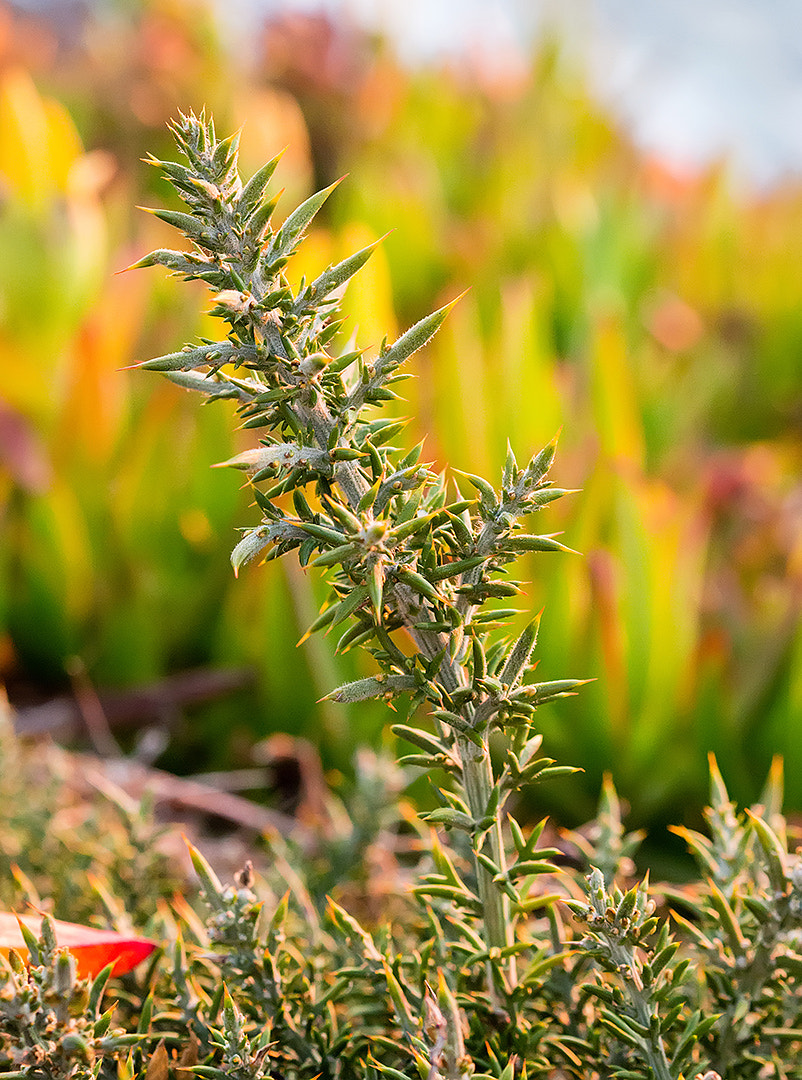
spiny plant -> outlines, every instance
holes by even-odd
[[[247,866],[224,886],[198,850],[190,851],[208,913],[203,921],[180,896],[162,914],[166,953],[101,1004],[109,970],[90,981],[77,979],[71,957],[54,943],[54,924],[44,919],[40,941],[26,933],[26,961],[12,952],[0,966],[0,1074],[28,1080],[102,1076],[137,1080],[241,1077],[304,1080],[320,1077],[493,1078],[660,1080],[801,1077],[802,1001],[800,990],[800,859],[788,852],[786,824],[778,812],[782,776],[774,770],[764,806],[739,814],[712,762],[707,834],[681,830],[702,865],[705,881],[688,884],[671,898],[689,914],[668,919],[648,895],[645,881],[624,891],[593,868],[583,886],[581,869],[566,868],[556,883],[566,902],[550,902],[535,925],[518,990],[508,999],[515,1017],[489,1007],[481,977],[481,948],[452,906],[409,902],[404,919],[369,931],[332,899],[321,913],[307,909],[301,864],[294,873],[293,892],[280,897],[281,874],[274,865],[264,881]],[[599,861],[629,847],[614,787],[608,782],[591,833],[600,837]],[[564,912],[571,908],[579,934],[573,934]],[[88,837],[85,856],[100,842]]]
[[[27,1080],[118,1078],[137,1080],[241,1077],[280,1080],[345,1077],[496,1078],[667,1080],[802,1078],[802,996],[799,991],[802,876],[799,858],[788,851],[786,822],[780,817],[781,774],[774,769],[762,807],[738,813],[713,763],[707,833],[681,830],[700,863],[703,877],[670,897],[687,914],[668,917],[647,894],[646,882],[625,889],[604,880],[601,870],[567,867],[549,883],[558,891],[542,901],[542,915],[527,926],[526,967],[501,1010],[490,1002],[483,982],[484,946],[457,906],[445,900],[418,904],[414,895],[392,899],[395,921],[367,929],[333,899],[319,912],[304,893],[305,861],[282,868],[279,850],[260,877],[248,865],[225,886],[198,850],[190,849],[207,913],[204,921],[180,895],[168,906],[158,897],[158,877],[148,875],[130,913],[139,922],[151,917],[151,934],[166,942],[163,956],[115,986],[104,970],[92,981],[76,978],[75,963],[55,942],[59,924],[44,919],[40,941],[23,929],[26,955],[0,947],[0,1042],[0,1074]],[[608,783],[581,846],[589,861],[605,863],[617,882],[627,880],[618,853],[631,852],[636,838],[625,835],[615,789]],[[77,911],[112,888],[113,868],[105,867],[103,881],[76,879]],[[84,860],[105,855],[109,839],[86,833],[79,847]],[[24,824],[0,809],[0,831],[12,843],[26,836]],[[126,838],[113,833],[112,842],[125,851]]]
[[[333,690],[329,697],[341,702],[410,696],[410,723],[396,724],[392,731],[417,749],[403,761],[449,776],[452,785],[437,789],[442,805],[425,816],[431,824],[458,830],[468,838],[475,864],[471,877],[441,866],[420,885],[423,894],[457,899],[476,926],[487,952],[488,991],[509,993],[517,983],[515,924],[529,908],[532,878],[551,869],[546,852],[537,853],[505,809],[508,800],[522,785],[569,771],[538,755],[541,741],[532,721],[538,705],[574,691],[582,680],[529,681],[539,619],[533,620],[513,642],[492,632],[519,613],[508,602],[521,592],[521,583],[507,577],[507,568],[524,552],[567,551],[555,537],[523,531],[520,520],[566,494],[547,478],[557,448],[554,440],[520,468],[510,447],[498,490],[480,476],[461,474],[472,496],[421,461],[422,444],[404,452],[394,445],[405,421],[377,415],[383,404],[396,399],[406,361],[438,332],[452,304],[428,315],[371,359],[343,337],[338,313],[340,289],[367,262],[372,244],[293,290],[285,271],[305,232],[336,185],[314,194],[274,229],[270,225],[278,200],[266,193],[279,159],[275,157],[243,185],[237,169],[238,135],[218,140],[211,121],[189,114],[172,126],[186,163],[152,161],[176,189],[190,211],[153,210],[158,217],[181,230],[194,247],[189,251],[157,250],[135,265],[162,265],[181,277],[205,281],[215,294],[211,313],[228,325],[225,340],[206,340],[141,365],[213,398],[236,398],[244,429],[260,431],[259,445],[226,463],[247,471],[263,521],[246,532],[231,554],[235,571],[260,555],[265,562],[297,549],[299,562],[329,572],[330,600],[309,631],[339,630],[339,651],[358,644],[372,655],[379,672]],[[510,737],[505,760],[494,767],[489,741],[499,729]],[[508,866],[505,818],[516,844],[513,864]],[[420,705],[426,705],[431,724],[416,719]]]
[[[10,991],[0,996],[0,1031],[4,1036],[5,1045],[0,1051],[0,1066],[5,1065],[3,1075],[16,1078],[42,1077],[51,1080],[96,1077],[104,1057],[112,1059],[126,1048],[145,1041],[144,1033],[129,1033],[112,1026],[115,1006],[101,1012],[103,991],[113,968],[112,962],[91,981],[76,977],[76,960],[67,949],[58,947],[53,919],[47,916],[42,921],[40,939],[22,922],[20,927],[28,954],[25,962],[17,951],[11,950],[8,961],[0,955],[1,974]]]

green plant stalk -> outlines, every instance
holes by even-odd
[[[653,914],[654,905],[647,901],[647,882],[632,887],[625,895],[616,889],[612,894],[607,891],[602,872],[594,866],[587,880],[588,907],[569,900],[568,905],[588,926],[589,936],[580,943],[580,949],[587,949],[622,985],[638,1028],[637,1045],[649,1067],[654,1080],[680,1080],[677,1063],[673,1070],[666,1053],[661,1027],[660,1002],[666,1010],[676,1005],[667,995],[665,985],[660,989],[651,975],[645,987],[637,951],[655,930],[658,920]],[[673,955],[676,947],[670,944],[667,927],[663,926],[659,947],[664,959],[658,973],[665,967],[665,957]],[[603,1019],[614,1032],[626,1026],[627,1017],[619,1012]],[[611,1006],[614,999],[602,998]]]
[[[619,966],[629,999],[635,1011],[637,1022],[649,1031],[649,1038],[643,1047],[645,1058],[653,1073],[654,1080],[678,1080],[672,1071],[666,1055],[665,1048],[660,1033],[653,1028],[653,1014],[630,948],[610,942],[610,955]]]
[[[457,733],[456,739],[462,770],[462,780],[471,814],[478,821],[485,817],[494,783],[487,733],[483,732],[481,750],[472,742]],[[489,949],[503,948],[514,943],[514,935],[509,898],[494,884],[491,873],[476,860],[475,864],[486,944]],[[410,634],[423,655],[432,659],[448,645],[448,635],[428,633],[414,627],[415,618],[409,612],[409,589],[397,585],[394,589],[397,610],[404,617]],[[339,462],[335,470],[335,478],[353,510],[357,509],[360,500],[368,489],[368,484],[352,461]],[[312,424],[319,447],[324,450],[328,444],[328,434],[334,421],[323,402],[318,402],[310,411],[297,407],[299,421]],[[506,858],[502,814],[498,809],[485,840],[489,855],[502,873],[506,871]],[[447,650],[439,670],[442,683],[449,692],[467,686],[463,667],[449,656]],[[505,964],[507,988],[512,990],[517,980],[517,968],[514,956],[509,956]],[[489,545],[489,533],[485,530],[476,545],[479,552]],[[473,719],[474,708],[469,703],[460,710],[469,722]],[[495,994],[491,979],[489,989]]]
[[[514,943],[514,930],[509,899],[494,883],[490,874],[481,864],[477,863],[477,880],[482,909],[487,944],[491,948],[503,948]],[[485,741],[481,751],[472,743],[458,736],[457,740],[463,771],[463,781],[471,812],[478,819],[488,804],[494,781],[488,747]],[[506,872],[506,860],[503,827],[500,812],[496,812],[485,842],[489,847],[490,857],[502,873]],[[512,990],[517,982],[517,968],[514,955],[508,957],[504,966],[508,990]]]
[[[456,738],[463,774],[463,783],[469,806],[475,821],[485,817],[494,781],[486,731],[481,751],[473,742],[457,734]],[[477,861],[475,865],[486,943],[489,949],[503,948],[513,943],[514,938],[509,899],[494,883],[490,872]],[[393,587],[396,608],[405,620],[409,632],[422,654],[431,660],[448,645],[448,635],[427,633],[414,627],[415,618],[409,613],[411,590],[401,584]],[[290,406],[301,426],[312,426],[319,449],[328,449],[330,433],[336,422],[324,402],[319,400],[310,408],[294,401]],[[352,510],[356,511],[369,486],[353,461],[342,461],[335,466],[334,477]],[[507,869],[501,812],[497,811],[485,842],[492,860],[503,873]],[[445,688],[451,691],[467,686],[463,667],[449,657],[447,650],[440,667],[440,677]],[[255,271],[245,280],[245,289],[257,296],[267,287]],[[517,975],[515,958],[511,955],[505,963],[508,990],[515,986]],[[477,551],[489,550],[491,533],[486,526],[477,543]],[[270,342],[270,349],[288,361],[288,353],[278,337]],[[460,710],[468,721],[472,720],[473,708],[468,704]],[[489,990],[495,995],[491,980]],[[347,446],[341,439],[337,445]]]
[[[359,639],[380,664],[381,675],[339,688],[336,699],[347,702],[411,691],[416,701],[432,704],[441,742],[459,774],[469,813],[451,807],[440,820],[472,833],[483,943],[491,954],[514,944],[513,888],[507,876],[503,806],[510,789],[536,776],[545,763],[531,761],[540,738],[527,742],[526,758],[505,777],[495,778],[489,750],[490,729],[517,718],[530,733],[535,705],[572,690],[578,680],[524,686],[537,633],[528,627],[503,659],[476,614],[489,598],[515,595],[519,586],[490,578],[526,551],[566,550],[551,537],[520,534],[518,520],[565,494],[546,479],[556,449],[553,442],[521,469],[509,449],[500,494],[483,478],[467,476],[480,495],[447,504],[446,480],[417,465],[419,450],[404,456],[385,444],[394,436],[394,421],[367,421],[362,414],[397,396],[390,387],[402,377],[401,366],[436,333],[451,305],[427,316],[366,364],[358,351],[330,355],[337,331],[335,291],[365,264],[368,247],[293,292],[283,271],[303,233],[333,188],[318,192],[289,215],[276,233],[268,226],[275,200],[264,198],[277,158],[243,186],[238,174],[236,137],[218,141],[211,121],[183,116],[173,130],[189,165],[157,162],[192,212],[153,211],[182,231],[195,247],[189,252],[159,250],[136,265],[160,264],[188,279],[201,278],[217,293],[212,313],[230,324],[227,341],[211,341],[148,361],[144,366],[165,373],[180,385],[219,397],[237,397],[248,427],[267,428],[261,447],[225,463],[253,469],[253,484],[270,479],[271,489],[256,496],[264,515],[262,525],[249,531],[231,555],[235,569],[268,547],[270,559],[298,547],[302,566],[318,548],[320,566],[334,567],[333,602],[312,629],[356,618],[340,644]],[[499,976],[509,991],[516,985],[516,961],[491,955],[487,960],[488,990],[495,1001]],[[404,628],[419,651],[409,658],[393,641],[391,632]],[[510,618],[515,608],[483,612],[483,622]],[[292,492],[297,517],[286,511],[278,497]],[[311,510],[304,489],[312,484],[321,509]],[[230,366],[255,370],[252,379],[229,375]],[[494,648],[493,670],[488,676],[485,646]],[[465,902],[475,917],[471,891],[462,883]],[[344,381],[341,374],[359,359],[358,368]]]
[[[482,737],[482,750],[458,733],[456,739],[462,768],[463,784],[472,816],[478,821],[485,817],[494,781],[486,731]],[[475,865],[486,944],[490,950],[512,945],[514,939],[509,898],[494,884],[491,873],[477,861]],[[448,635],[425,632],[414,627],[415,618],[409,613],[411,591],[402,584],[393,587],[395,606],[406,622],[408,630],[422,654],[431,660],[448,645]],[[330,433],[336,422],[324,402],[319,400],[310,408],[296,402],[290,406],[302,427],[312,427],[319,449],[328,449]],[[334,477],[352,510],[356,511],[369,486],[353,461],[342,461],[335,466]],[[484,843],[491,858],[502,873],[507,869],[501,811],[497,810]],[[463,667],[449,656],[446,650],[439,672],[443,686],[450,691],[467,686]],[[517,977],[515,958],[510,955],[505,964],[508,989],[514,987]],[[245,288],[256,296],[266,287],[254,272],[246,279]],[[486,526],[477,543],[477,552],[489,549],[492,533]],[[279,339],[270,343],[273,351],[289,360],[283,342]],[[473,719],[473,707],[469,703],[460,710],[469,722]],[[489,989],[495,995],[491,979]],[[341,439],[338,445],[348,445]]]

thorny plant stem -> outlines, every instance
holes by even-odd
[[[269,242],[265,234],[275,201],[262,202],[277,157],[242,187],[236,168],[236,139],[217,141],[212,124],[191,115],[174,127],[179,143],[191,163],[189,168],[158,162],[193,214],[153,211],[186,234],[201,254],[155,252],[139,265],[160,263],[190,278],[202,277],[218,292],[216,314],[230,322],[229,343],[208,343],[213,351],[182,364],[178,353],[149,362],[156,370],[175,373],[208,365],[214,375],[232,361],[267,372],[243,391],[252,404],[280,403],[264,412],[266,426],[294,431],[301,446],[324,452],[335,465],[318,476],[318,495],[336,485],[342,511],[350,515],[359,544],[365,542],[364,532],[356,534],[364,509],[372,507],[371,492],[390,463],[371,443],[373,486],[353,456],[360,408],[397,396],[390,390],[396,368],[434,334],[448,311],[446,307],[422,320],[367,368],[360,367],[363,383],[345,398],[329,395],[312,362],[330,360],[318,344],[331,311],[328,296],[363,265],[368,248],[333,268],[295,297],[282,271],[294,246],[332,188],[319,192],[294,212]],[[515,959],[491,955],[514,944],[514,918],[510,897],[493,879],[507,874],[501,799],[490,758],[489,733],[495,716],[531,718],[534,705],[520,684],[529,658],[511,645],[509,677],[492,685],[467,654],[465,627],[476,654],[483,658],[488,633],[470,627],[476,613],[489,597],[515,595],[518,583],[510,583],[513,592],[493,591],[493,583],[484,579],[527,550],[557,550],[562,546],[549,537],[511,536],[519,517],[552,499],[535,500],[554,454],[551,443],[522,472],[509,449],[500,501],[485,480],[469,477],[481,493],[481,511],[476,519],[469,512],[445,542],[434,528],[428,539],[430,555],[442,559],[436,579],[417,572],[420,556],[410,541],[397,574],[383,575],[383,554],[368,540],[369,559],[362,552],[350,566],[341,558],[340,594],[356,588],[368,593],[374,613],[373,633],[392,663],[414,674],[411,684],[432,703],[455,697],[437,720],[441,742],[455,751],[448,766],[459,769],[469,820],[458,825],[472,833],[483,942],[491,956],[487,964],[489,994],[495,1001],[498,980],[510,991],[518,984]],[[447,604],[459,622],[453,631],[444,624],[436,582],[446,579],[450,552],[467,549],[471,566],[447,585]],[[416,680],[423,670],[407,660],[383,624],[385,607],[392,613],[392,627],[406,630],[427,664],[424,685]],[[305,548],[301,563],[305,566],[315,545],[302,527],[311,523],[300,509],[300,529],[274,506],[278,520],[289,526],[289,545]],[[305,503],[303,490],[316,470],[312,469],[278,491]],[[422,478],[406,507],[415,516],[422,497],[439,496]],[[314,320],[293,338],[283,315],[297,321],[311,315]],[[246,538],[237,558],[252,558]],[[247,426],[260,416],[258,407],[248,415]],[[323,541],[342,535],[334,528]],[[354,613],[354,608],[342,612],[337,621]],[[565,684],[552,692],[561,697]],[[552,498],[566,493],[554,488]]]
[[[610,942],[611,955],[616,962],[623,979],[630,1002],[635,1012],[638,1023],[650,1033],[648,1039],[643,1046],[644,1055],[651,1069],[654,1080],[676,1080],[676,1075],[671,1069],[659,1031],[654,1031],[652,1011],[631,949]]]
[[[476,822],[485,818],[494,782],[488,739],[488,730],[479,733],[483,744],[481,749],[457,732],[456,739],[462,770],[462,780],[471,814]],[[501,949],[514,943],[514,938],[509,899],[493,882],[491,873],[476,860],[475,865],[485,940],[488,949]],[[406,616],[410,601],[404,594],[410,591],[402,585],[396,585],[391,589],[396,608],[402,616],[417,647],[428,659],[436,656],[448,644],[447,634],[421,631],[412,625],[415,620]],[[311,426],[320,449],[328,449],[330,432],[336,423],[325,403],[319,399],[311,408],[293,402],[293,409],[302,425]],[[369,485],[353,461],[338,462],[334,476],[352,510],[356,510]],[[488,830],[482,842],[492,860],[503,874],[507,869],[501,811],[497,809],[492,827]],[[446,651],[439,673],[443,686],[449,691],[466,686],[465,670]],[[509,956],[504,966],[508,992],[515,987],[517,980],[515,956]],[[287,353],[278,334],[270,336],[270,348],[287,359]],[[487,964],[488,992],[495,1001],[497,995],[492,976],[492,967]],[[460,711],[470,721],[474,710],[469,702]],[[262,283],[254,280],[248,283],[252,289],[264,288]],[[479,541],[489,539],[483,533]]]
[[[472,816],[477,822],[485,817],[494,782],[486,729],[481,735],[483,745],[481,750],[473,743],[457,733],[456,740],[461,762],[463,784]],[[489,950],[513,945],[514,937],[509,898],[494,884],[491,873],[477,861],[475,865],[479,895],[482,907],[485,940]],[[360,499],[368,488],[367,482],[353,462],[347,461],[338,464],[334,475],[352,509],[356,509]],[[300,419],[311,423],[320,448],[327,448],[329,431],[334,422],[323,402],[319,402],[304,414],[299,407]],[[506,870],[506,859],[501,812],[496,810],[494,822],[483,842],[492,860],[503,874]],[[436,656],[447,643],[447,635],[430,633],[414,628],[412,617],[404,617],[408,630],[420,651],[428,658]],[[439,673],[444,687],[451,692],[466,685],[464,668],[446,652]],[[400,584],[393,589],[396,609],[404,616],[409,605],[406,588]],[[504,967],[509,992],[517,983],[517,968],[514,956],[509,956]],[[469,721],[474,711],[470,702],[460,710]],[[488,965],[489,992],[494,999],[496,992]]]

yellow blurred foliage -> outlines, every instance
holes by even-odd
[[[40,95],[29,73],[20,67],[11,67],[0,74],[0,177],[16,197],[32,208],[41,210],[55,193],[65,193],[71,168],[82,152],[82,146],[73,122],[65,108],[58,102]]]
[[[114,167],[107,154],[84,154],[73,122],[62,105],[41,95],[29,74],[20,68],[11,68],[0,74],[0,184],[7,189],[7,202],[0,225],[0,244],[5,254],[0,270],[0,362],[4,371],[2,397],[14,408],[35,419],[43,429],[49,430],[61,406],[69,342],[93,298],[104,268],[107,244],[105,219],[99,196]]]

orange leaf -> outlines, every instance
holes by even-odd
[[[59,946],[68,948],[76,961],[78,978],[94,977],[113,960],[113,975],[121,975],[131,970],[155,949],[155,943],[141,938],[128,937],[109,930],[101,930],[71,923],[54,920],[56,939]],[[0,954],[7,957],[12,949],[25,958],[27,951],[19,925],[20,921],[35,934],[40,935],[41,915],[18,916],[7,912],[0,912]]]

